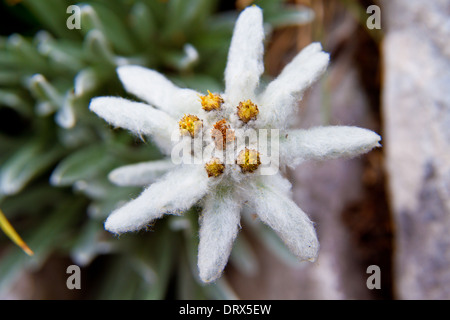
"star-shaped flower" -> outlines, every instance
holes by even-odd
[[[289,130],[288,127],[303,93],[326,69],[329,58],[318,43],[313,43],[300,52],[285,68],[279,76],[262,90],[258,85],[263,71],[263,43],[264,37],[262,11],[259,7],[253,6],[244,10],[237,20],[229,52],[225,75],[225,92],[202,95],[193,90],[179,88],[158,72],[138,66],[123,66],[118,68],[119,77],[128,92],[147,102],[141,103],[115,97],[100,97],[92,100],[89,108],[112,125],[128,129],[138,135],[148,135],[171,159],[156,162],[142,163],[119,168],[110,173],[110,179],[120,185],[149,185],[138,197],[114,211],[105,222],[105,229],[117,234],[138,230],[166,214],[181,214],[197,203],[201,204],[198,258],[200,278],[205,282],[213,281],[220,276],[227,262],[234,241],[240,228],[241,211],[244,205],[252,208],[259,218],[276,232],[296,256],[302,260],[314,261],[318,254],[319,244],[313,224],[308,217],[291,199],[291,185],[278,170],[279,166],[295,166],[306,160],[355,156],[366,152],[379,145],[380,136],[370,130],[354,127],[341,126],[319,127],[307,130]],[[186,161],[174,161],[181,149]],[[261,147],[261,141],[269,141],[267,149]]]

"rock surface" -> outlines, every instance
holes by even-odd
[[[384,65],[383,105],[385,151],[389,182],[390,196],[396,224],[396,244],[394,277],[396,281],[396,296],[400,299],[450,299],[450,41],[450,6],[448,1],[442,0],[427,2],[416,0],[397,0],[382,2],[383,29],[386,33],[383,47]]]

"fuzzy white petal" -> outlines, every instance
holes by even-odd
[[[90,109],[109,123],[114,126],[127,129],[138,135],[149,135],[153,137],[160,148],[166,152],[170,152],[171,146],[171,134],[179,127],[176,121],[164,112],[156,109],[149,105],[116,97],[99,97],[91,100]]]
[[[143,100],[166,112],[177,119],[185,113],[196,113],[201,107],[200,99],[197,92],[190,89],[180,88],[175,85],[163,75],[153,70],[138,66],[132,65],[128,65],[117,68],[118,75],[126,90]]]
[[[329,55],[322,51],[322,46],[318,43],[312,43],[301,51],[283,70],[278,77],[269,84],[263,94],[261,100],[262,107],[260,111],[260,122],[262,126],[270,125],[274,127],[284,126],[290,118],[305,90],[313,84],[325,71],[329,61]]]
[[[314,261],[317,256],[319,248],[319,244],[313,224],[308,217],[286,194],[286,189],[290,187],[290,183],[278,174],[271,176],[262,176],[254,185],[252,193],[249,197],[249,203],[255,210],[260,219],[274,230],[286,244],[292,253],[302,260],[307,260]]]
[[[258,6],[251,6],[243,11],[240,15],[236,23],[231,43],[229,50],[227,64],[225,72],[225,83],[226,87],[225,92],[231,106],[236,106],[240,101],[254,98],[254,92],[259,83],[259,79],[264,70],[263,56],[264,52],[264,35],[262,11]]]
[[[226,265],[235,239],[239,230],[241,205],[233,198],[232,192],[219,187],[221,191],[209,194],[205,200],[201,218],[200,219],[200,231],[199,235],[200,239],[198,253],[198,263],[200,278],[205,282],[210,282],[216,280],[221,274]]]
[[[289,130],[287,136],[280,144],[280,158],[292,167],[297,165],[304,161],[312,159],[317,160],[321,160],[351,157],[366,153],[375,147],[380,146],[379,142],[382,138],[377,134],[370,130],[362,128],[350,126],[327,126],[323,127],[317,127],[306,130]]]
[[[203,167],[199,166],[190,165],[178,168],[170,172],[159,181],[151,185],[145,190],[135,199],[114,211],[108,218],[105,223],[105,229],[116,234],[138,230],[144,227],[154,220],[159,218],[166,214],[181,214],[192,206],[206,194],[208,186],[208,177]]]
[[[174,168],[175,164],[170,160],[164,160],[144,162],[124,166],[117,168],[110,172],[108,177],[110,181],[117,185],[122,186],[144,186],[148,185],[164,174],[168,171]]]

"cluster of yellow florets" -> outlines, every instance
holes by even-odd
[[[213,125],[212,136],[214,140],[216,147],[216,148],[221,150],[226,149],[226,145],[231,142],[235,140],[235,135],[234,130],[231,129],[230,126],[224,118]]]
[[[189,133],[192,138],[199,132],[202,127],[202,120],[200,120],[197,116],[193,115],[184,115],[182,119],[179,122],[179,126],[181,135],[185,135]]]
[[[224,102],[220,95],[216,94],[212,94],[208,89],[208,95],[202,96],[200,96],[201,103],[202,107],[205,111],[219,110]]]
[[[259,166],[261,164],[259,152],[255,150],[246,148],[240,152],[236,160],[236,162],[241,168],[241,172],[245,173],[249,172],[250,173],[255,171]]]
[[[226,149],[227,144],[235,140],[235,131],[230,126],[224,118],[214,124],[211,133],[217,149],[222,150]],[[246,148],[239,153],[236,162],[240,167],[242,173],[251,173],[255,171],[261,163],[260,159],[260,155],[258,151]],[[204,123],[196,115],[184,115],[179,122],[179,126],[181,135],[185,135],[189,134],[193,139],[201,129]],[[237,115],[242,122],[247,123],[251,120],[256,119],[259,111],[257,106],[250,99],[239,103],[237,107]],[[208,94],[200,97],[201,104],[203,109],[208,112],[220,110],[224,101],[219,94],[213,94],[208,89]],[[204,166],[209,177],[217,177],[224,173],[225,165],[217,158],[213,158]]]
[[[225,168],[224,164],[217,158],[212,158],[207,164],[206,162],[205,168],[209,177],[216,177],[220,175],[224,172]]]
[[[244,122],[244,123],[248,123],[250,120],[255,119],[259,113],[259,110],[256,104],[254,104],[249,98],[249,100],[242,102],[240,102],[237,108],[237,114],[240,120]]]

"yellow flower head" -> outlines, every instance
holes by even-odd
[[[206,111],[219,110],[224,101],[221,97],[221,96],[217,94],[212,94],[208,89],[208,95],[200,96],[202,108]]]
[[[244,123],[248,123],[250,120],[255,119],[259,113],[259,111],[257,105],[255,104],[249,99],[249,100],[242,102],[240,102],[238,107],[237,108],[237,114],[240,120],[244,122]]]
[[[261,164],[259,152],[255,150],[246,148],[240,152],[236,160],[236,163],[241,167],[241,171],[244,173],[250,173],[256,171],[260,164]]]
[[[179,122],[180,133],[181,135],[185,135],[189,133],[192,138],[194,138],[194,137],[202,127],[203,123],[202,122],[197,116],[193,115],[184,115],[182,119]]]
[[[212,158],[210,161],[205,164],[205,168],[209,177],[217,177],[223,173],[225,168],[224,164],[217,158]]]

